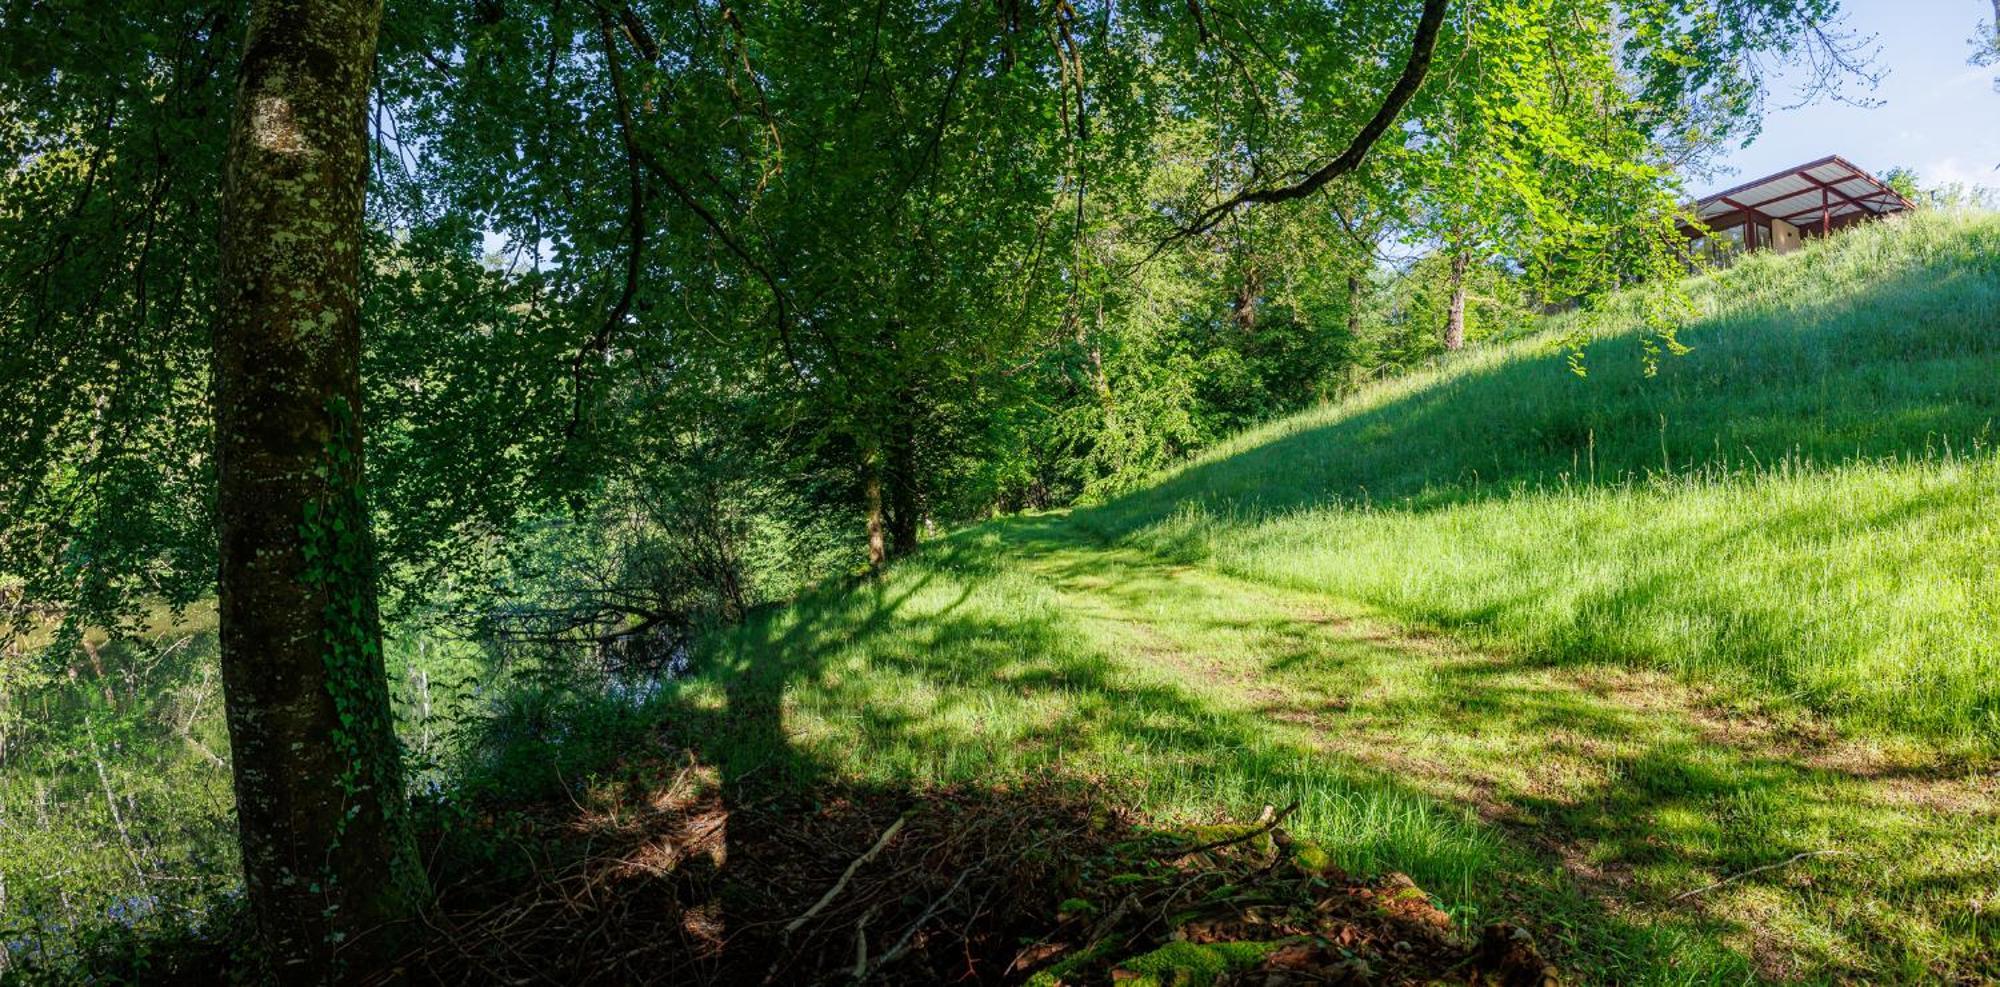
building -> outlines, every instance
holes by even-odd
[[[1823,236],[1859,222],[1911,209],[1912,203],[1869,173],[1836,155],[1792,167],[1700,199],[1691,208],[1701,225],[1681,227],[1697,249],[1716,256],[1763,248],[1782,253],[1797,249],[1806,238]]]

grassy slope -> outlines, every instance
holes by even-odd
[[[2000,787],[1993,770],[2000,622],[1994,517],[2000,483],[1985,436],[2000,399],[2000,221],[1934,216],[1859,231],[1791,258],[1757,258],[1697,287],[1705,315],[1683,338],[1697,349],[1644,378],[1633,339],[1610,332],[1590,350],[1591,377],[1577,381],[1545,340],[1506,346],[1252,434],[1123,501],[1065,518],[1019,518],[958,534],[861,589],[820,591],[714,642],[701,672],[658,700],[740,780],[836,776],[886,785],[991,784],[1051,772],[1093,783],[1166,819],[1205,820],[1300,800],[1299,828],[1340,848],[1349,867],[1405,869],[1470,921],[1519,914],[1555,938],[1586,978],[1624,982],[1732,982],[1751,977],[1972,977],[2000,970]],[[1689,897],[1676,896],[1749,869],[1832,849]]]
[[[1590,377],[1576,380],[1541,340],[1527,340],[1251,434],[1092,518],[1090,523],[1254,578],[1361,599],[1408,620],[1463,630],[1484,641],[1558,660],[1625,660],[1743,686],[1744,695],[1783,696],[1860,725],[1963,739],[1990,749],[2000,738],[2000,509],[2000,478],[1991,458],[2000,411],[2000,220],[1933,214],[1861,230],[1789,257],[1760,256],[1693,287],[1702,316],[1682,337],[1695,351],[1645,378],[1632,334],[1610,332],[1589,350]]]

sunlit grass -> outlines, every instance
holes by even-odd
[[[931,556],[859,591],[817,594],[722,639],[705,675],[678,688],[687,703],[742,713],[765,702],[778,703],[777,717],[739,716],[713,753],[739,774],[775,769],[805,783],[826,772],[845,781],[894,786],[1005,782],[1051,773],[1104,783],[1165,821],[1208,821],[1226,808],[1255,814],[1265,802],[1301,802],[1299,819],[1332,842],[1348,866],[1367,871],[1392,865],[1412,868],[1436,885],[1463,891],[1492,847],[1463,813],[1318,760],[1313,748],[1272,733],[1253,711],[1216,703],[1188,688],[1185,672],[1173,663],[1129,660],[1155,653],[1129,636],[1144,631],[1117,614],[1092,615],[1034,571],[1001,571],[959,565],[970,554],[996,559],[991,547]],[[1064,557],[1079,566],[1108,565],[1087,552]]]
[[[1790,258],[1757,257],[1691,288],[1700,316],[1681,337],[1695,349],[1648,376],[1623,302],[1241,437],[1128,497],[1072,516],[1006,520],[947,539],[874,582],[823,590],[712,641],[701,672],[662,700],[689,737],[708,743],[736,778],[839,779],[897,787],[1068,776],[1170,823],[1236,817],[1299,800],[1298,831],[1331,845],[1349,868],[1406,870],[1468,922],[1513,917],[1543,932],[1587,982],[1710,983],[1760,979],[1928,981],[1991,975],[2000,946],[2000,791],[1993,760],[2000,733],[2000,475],[1991,428],[2000,411],[2000,219],[1937,214],[1859,230]],[[1591,335],[1585,378],[1571,374],[1557,338]]]
[[[1560,491],[1542,490],[1421,510],[1399,508],[1300,510],[1243,522],[1214,512],[1189,511],[1145,530],[1141,540],[1257,580],[1368,602],[1408,622],[1442,628],[1546,662],[1614,662],[1675,672],[1732,687],[1745,703],[1823,711],[1849,726],[1916,732],[1990,750],[2000,733],[2000,475],[1992,458],[1911,464],[1869,464],[1828,471]]]
[[[2000,804],[1985,772],[1921,741],[1812,734],[1811,725],[1741,715],[1708,692],[1610,664],[1551,666],[1396,630],[1394,620],[1334,601],[1100,542],[1059,518],[1007,522],[958,536],[870,584],[814,594],[712,642],[699,674],[669,690],[662,715],[737,780],[805,787],[827,779],[897,790],[964,783],[1001,791],[1028,778],[1066,777],[1166,824],[1251,818],[1265,806],[1300,802],[1295,831],[1326,844],[1349,869],[1407,871],[1466,923],[1517,919],[1563,945],[1564,960],[1596,982],[1738,982],[1756,975],[1920,979],[1975,969],[1999,942],[1993,877],[2000,835],[1991,823]],[[1817,850],[1836,851],[1681,902],[1676,896],[1756,867]]]
[[[1622,304],[1587,317],[1589,377],[1574,377],[1552,340],[1579,327],[1566,319],[1548,335],[1499,347],[1259,431],[1088,517],[1092,527],[1242,575],[1361,600],[1411,622],[1443,627],[1547,661],[1616,660],[1743,686],[1744,694],[1878,727],[1952,738],[1989,749],[2000,740],[2000,480],[1993,465],[1994,422],[2000,418],[2000,217],[1938,213],[1857,230],[1788,257],[1759,256],[1691,286],[1700,317],[1681,336],[1694,350],[1647,375]]]

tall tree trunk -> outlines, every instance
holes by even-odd
[[[1091,364],[1091,378],[1092,386],[1101,406],[1108,415],[1113,407],[1113,398],[1104,364],[1101,341],[1105,335],[1105,320],[1102,293],[1098,293],[1095,305],[1095,333],[1087,331],[1081,318],[1077,322],[1077,342],[1087,351]]]
[[[1231,301],[1231,317],[1239,330],[1247,333],[1255,329],[1258,300],[1262,293],[1261,272],[1253,266],[1246,269],[1236,292]]]
[[[916,549],[921,512],[917,490],[914,424],[907,415],[899,415],[892,424],[885,477],[888,526],[888,552],[890,557],[903,557]],[[914,407],[916,395],[905,392],[903,409]]]
[[[1469,254],[1461,249],[1452,255],[1450,262],[1450,278],[1451,294],[1446,324],[1443,335],[1443,347],[1450,352],[1462,349],[1464,344],[1464,319],[1466,292],[1465,277],[1469,261]]]
[[[1361,280],[1359,274],[1349,273],[1347,277],[1347,303],[1346,326],[1350,340],[1358,340],[1361,332]]]
[[[367,153],[366,119],[381,0],[256,0],[239,76],[223,182],[220,307],[213,357],[220,532],[219,606],[222,665],[246,889],[255,929],[274,978],[286,983],[352,977],[393,940],[394,930],[427,896],[410,833],[382,658],[362,468],[359,279]]]
[[[870,567],[879,571],[888,559],[886,536],[887,528],[883,491],[881,457],[878,451],[871,450],[864,454],[863,463],[864,501],[868,542],[868,556]]]

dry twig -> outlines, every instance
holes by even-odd
[[[787,924],[784,931],[788,935],[795,932],[814,916],[824,909],[849,883],[859,869],[877,856],[902,828],[910,816],[906,812],[886,829],[871,848],[852,862],[832,887],[809,909]]]
[[[1799,853],[1783,861],[1753,868],[1704,886],[1674,896],[1670,901],[1677,902],[1736,882],[1756,874],[1787,867],[1805,859],[1825,856],[1844,855],[1847,851],[1836,849],[1823,849]]]

